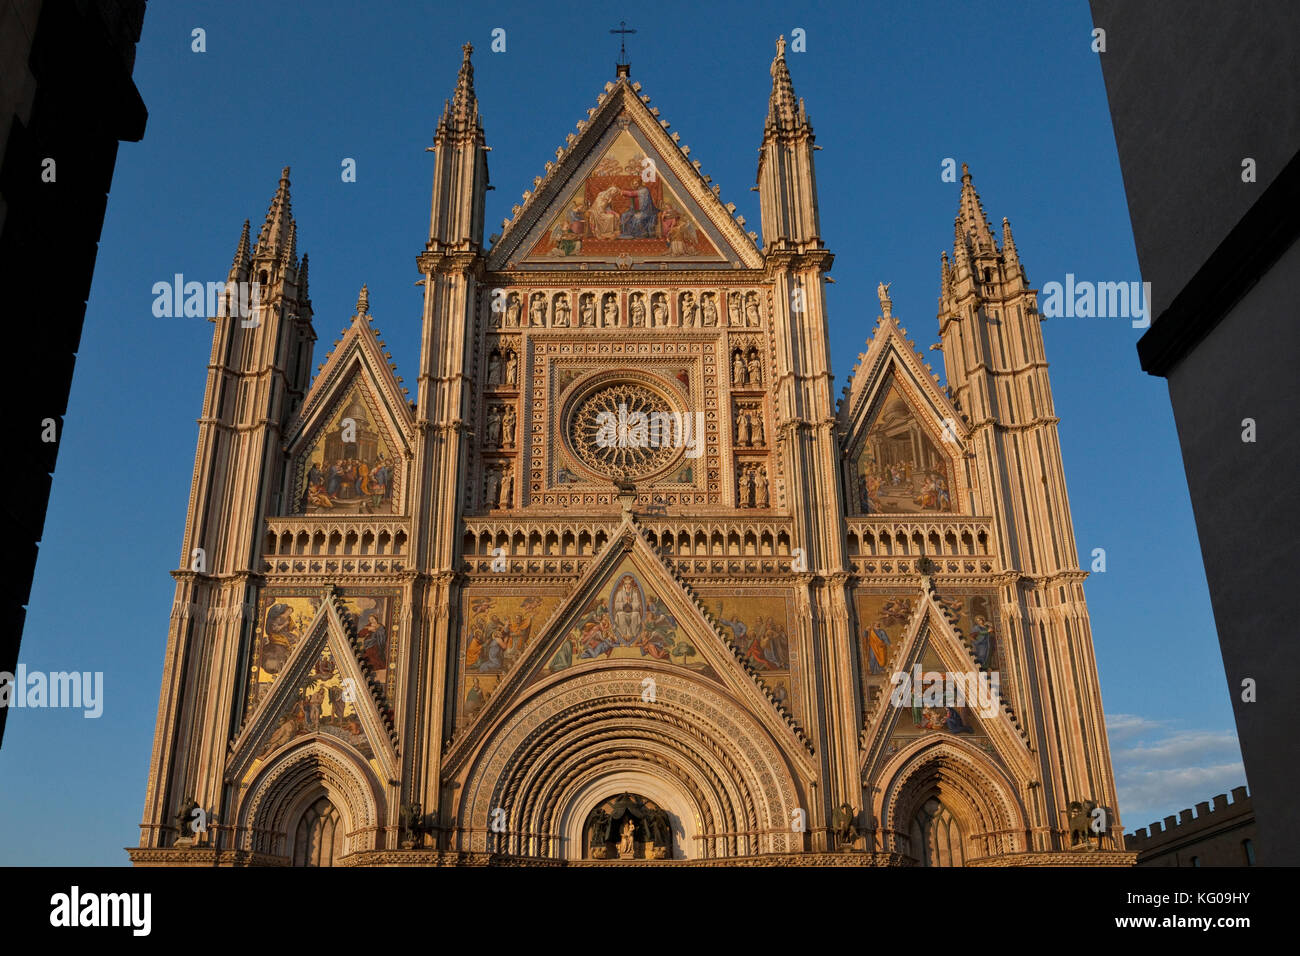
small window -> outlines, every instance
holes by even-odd
[[[1253,846],[1253,841],[1250,839],[1244,839],[1242,845],[1246,860],[1246,865],[1251,866],[1255,865],[1255,852]]]

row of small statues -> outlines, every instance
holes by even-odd
[[[490,447],[512,447],[515,442],[516,414],[513,406],[494,405],[489,407],[486,424],[486,444]]]
[[[749,465],[743,467],[738,476],[738,499],[739,507],[746,508],[766,508],[770,507],[768,480],[765,465]]]
[[[758,348],[751,347],[746,351],[739,348],[733,350],[731,356],[731,385],[736,386],[760,386],[762,382],[762,366]],[[518,357],[513,349],[494,349],[489,353],[487,367],[487,385],[517,385]]]
[[[550,328],[567,328],[573,324],[579,327],[616,327],[620,325],[621,309],[618,292],[608,292],[600,296],[598,310],[596,293],[584,293],[578,296],[578,319],[573,323],[569,294],[565,292],[556,293],[550,302],[546,293],[536,292],[530,297],[527,321],[528,327],[548,327],[548,311],[551,315]],[[715,327],[719,325],[718,293],[685,291],[677,297],[677,325],[681,327]],[[628,326],[633,327],[666,327],[670,325],[669,300],[664,292],[650,295],[648,310],[645,292],[632,292],[628,297]],[[758,327],[761,323],[761,314],[757,292],[732,292],[727,297],[728,325]],[[521,328],[523,304],[519,293],[511,293],[504,300],[494,296],[489,322],[492,328]]]

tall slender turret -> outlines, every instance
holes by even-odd
[[[435,131],[435,159],[429,240],[418,262],[424,289],[423,325],[418,402],[416,469],[413,491],[416,513],[423,516],[414,539],[414,562],[422,577],[416,586],[413,604],[421,610],[415,648],[434,701],[446,702],[447,658],[458,623],[455,612],[461,587],[456,570],[462,495],[449,492],[459,487],[468,453],[469,390],[465,384],[473,373],[472,324],[478,287],[475,276],[481,266],[484,203],[488,182],[485,140],[473,86],[472,45],[465,44],[456,86]],[[415,745],[408,750],[407,798],[422,803],[429,813],[440,813],[438,779],[447,709],[445,703],[427,715],[414,708],[408,732]]]
[[[171,619],[149,789],[144,812],[142,846],[168,846],[184,835],[174,828],[173,814],[191,796],[206,812],[219,818],[229,796],[223,783],[224,763],[253,633],[253,609],[261,576],[261,532],[265,517],[278,511],[286,464],[282,439],[283,428],[302,400],[306,388],[314,333],[304,285],[301,291],[287,166],[283,171],[255,247],[249,248],[250,224],[245,221],[230,270],[224,308],[214,318],[213,342],[199,431],[190,504]],[[183,702],[182,691],[188,685],[192,699]]]
[[[949,274],[945,255],[938,316],[947,377],[955,404],[969,420],[975,454],[992,483],[983,500],[997,525],[998,559],[1018,580],[1005,588],[1002,623],[1008,634],[1023,634],[1025,639],[1006,642],[1008,649],[1025,648],[1014,662],[1017,684],[1041,694],[1026,710],[1033,715],[1045,786],[1034,791],[1041,826],[1059,826],[1066,802],[1091,798],[1111,809],[1116,803],[1089,622],[1082,585],[1086,575],[1079,567],[1035,290],[1029,286],[1006,218],[999,248],[965,164],[955,229],[953,270]],[[1117,818],[1107,822],[1116,834]]]

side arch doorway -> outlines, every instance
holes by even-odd
[[[963,866],[965,862],[962,828],[950,810],[936,797],[932,796],[919,807],[912,819],[909,832],[911,854],[922,867]]]
[[[322,795],[304,809],[295,828],[292,847],[292,861],[294,866],[310,867],[333,866],[341,854],[342,843],[339,812],[326,796]]]

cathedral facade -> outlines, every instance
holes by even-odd
[[[1005,218],[996,236],[965,169],[952,253],[942,256],[939,319],[946,387],[908,341],[882,283],[876,327],[841,397],[834,397],[823,286],[833,258],[820,239],[813,130],[778,43],[758,168],[762,238],[737,217],[624,66],[486,244],[487,152],[467,46],[454,92],[436,128],[430,236],[417,261],[424,291],[421,355],[414,401],[400,383],[362,292],[348,327],[312,377],[313,311],[284,172],[255,244],[246,223],[228,278],[260,289],[250,313],[217,316],[139,847],[129,850],[135,864],[268,865],[933,865],[1132,864],[1123,841],[1036,303]]]

